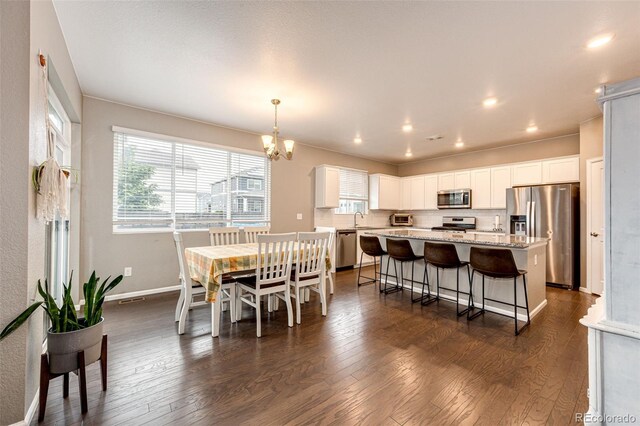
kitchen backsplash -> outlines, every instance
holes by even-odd
[[[427,211],[422,211],[412,212],[414,216],[414,226],[419,227],[426,227],[441,226],[443,216],[469,216],[476,217],[476,228],[480,230],[490,230],[494,228],[494,221],[496,215],[500,216],[500,224],[501,228],[505,229],[506,209],[486,210],[462,209],[460,210],[449,210]]]
[[[488,210],[483,210],[466,209],[462,210],[412,211],[414,217],[414,226],[419,227],[425,227],[442,226],[442,216],[472,216],[477,218],[477,229],[482,230],[490,230],[494,228],[494,219],[496,215],[500,216],[500,222],[502,229],[506,228],[506,212],[504,209]],[[314,209],[314,226],[329,226],[339,228],[354,227],[354,218],[353,214],[335,214],[332,209]],[[374,226],[378,226],[382,227],[389,226],[389,216],[395,211],[388,211],[370,210],[362,219],[358,214],[357,219],[358,225]]]
[[[354,226],[354,214],[335,214],[332,209],[314,209],[314,226],[327,226],[339,228],[346,228]],[[394,212],[392,211],[370,210],[368,214],[365,214],[363,219],[358,214],[357,219],[358,225],[375,226],[385,227],[389,225],[389,216]]]

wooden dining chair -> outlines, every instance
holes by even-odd
[[[262,295],[270,299],[274,296],[284,301],[287,307],[288,323],[289,327],[293,327],[293,317],[289,283],[291,275],[293,252],[296,234],[292,233],[281,234],[257,235],[258,249],[257,263],[255,275],[237,278],[237,302],[236,311],[238,315],[237,319],[241,321],[242,311],[242,302],[256,309],[256,331],[257,337],[261,337],[261,306],[260,302]]]
[[[257,243],[257,235],[262,235],[269,234],[270,230],[270,226],[258,226],[254,227],[249,226],[245,227],[244,226],[245,243]]]
[[[213,227],[209,229],[210,245],[213,246],[240,244],[240,229],[237,227]]]
[[[331,262],[331,269],[326,271],[326,276],[329,283],[329,294],[334,294],[334,285],[333,272],[335,272],[335,249],[336,227],[316,227],[315,230],[317,232],[329,232],[330,234],[327,249],[328,255]]]
[[[181,286],[180,296],[176,308],[175,317],[175,321],[179,322],[178,329],[178,334],[184,334],[188,311],[194,307],[207,305],[208,304],[204,299],[206,296],[206,289],[198,282],[192,279],[189,273],[187,260],[185,253],[182,233],[178,232],[173,233],[175,246],[177,251],[179,268],[179,275]],[[230,311],[231,323],[236,321],[235,303],[236,283],[234,279],[228,280],[223,279],[217,299],[215,303],[211,303],[212,315],[212,336],[216,338],[219,334],[220,317],[222,314],[221,303],[226,301],[231,305]],[[203,300],[195,301],[195,297],[202,297]]]
[[[297,250],[295,258],[295,267],[292,268],[291,285],[293,292],[292,296],[295,300],[296,304],[296,323],[301,324],[301,299],[306,297],[306,290],[314,291],[320,295],[322,316],[327,316],[326,286],[326,264],[327,248],[331,233],[327,232],[299,232],[297,238]]]

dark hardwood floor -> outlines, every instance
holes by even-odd
[[[288,329],[286,310],[263,315],[263,338],[255,338],[255,312],[246,308],[243,321],[232,326],[226,313],[218,339],[210,337],[210,309],[206,307],[193,309],[185,334],[178,337],[173,317],[177,293],[148,297],[145,301],[127,304],[107,303],[104,312],[109,340],[108,391],[101,391],[99,363],[87,367],[89,411],[84,417],[80,412],[77,376],[71,375],[69,399],[62,399],[62,379],[51,382],[44,424],[130,425],[147,424],[358,424],[573,424],[575,413],[587,411],[587,330],[577,322],[593,302],[593,297],[582,293],[551,288],[547,290],[548,305],[519,337],[513,336],[513,321],[490,313],[471,322],[456,318],[455,305],[445,301],[425,307],[411,304],[408,292],[382,295],[372,285],[356,288],[354,271],[338,273],[335,294],[329,298],[328,317],[321,317],[318,299],[313,295],[310,303],[304,305],[302,324]]]

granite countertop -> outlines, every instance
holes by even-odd
[[[478,233],[474,234],[468,233],[458,233],[418,230],[410,230],[406,229],[398,230],[393,230],[373,231],[368,234],[393,238],[403,238],[423,240],[470,244],[524,249],[547,244],[548,239],[507,234],[495,235]]]

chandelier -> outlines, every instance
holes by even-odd
[[[278,137],[279,131],[277,119],[277,108],[280,103],[280,99],[272,99],[271,102],[275,108],[275,117],[272,135],[262,135],[263,148],[266,155],[270,160],[277,160],[281,157],[291,160],[293,155],[294,144],[294,140],[283,140],[285,150],[284,154],[279,151],[278,144]]]

